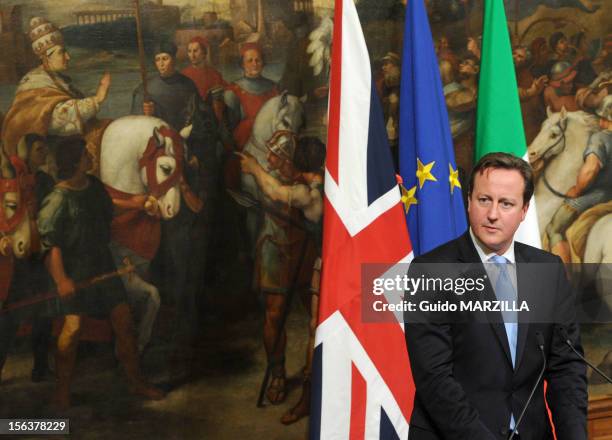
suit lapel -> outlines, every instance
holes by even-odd
[[[529,284],[530,280],[534,280],[538,278],[529,275],[530,266],[527,264],[528,260],[527,256],[522,252],[520,247],[515,244],[515,253],[517,280],[517,296],[518,301],[517,305],[520,305],[522,300],[526,299],[530,288]],[[529,326],[529,319],[527,310],[526,311],[518,312],[518,334],[516,360],[515,369],[518,370],[525,348]],[[531,285],[531,289],[535,288]]]
[[[475,263],[475,272],[469,276],[485,276],[485,300],[494,302],[497,298],[483,264],[476,250],[468,231],[462,237],[459,243],[459,260],[466,263]],[[487,320],[502,347],[510,366],[512,367],[512,360],[507,336],[501,312],[495,311],[486,311]],[[520,337],[520,326],[519,328],[519,339]]]

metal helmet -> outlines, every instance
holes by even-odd
[[[554,64],[551,69],[550,74],[552,80],[557,80],[562,78],[568,75],[571,70],[571,64],[566,61],[559,61]]]
[[[292,161],[296,145],[296,134],[289,130],[277,130],[266,143],[268,150],[272,153],[288,161]]]
[[[603,100],[600,105],[597,109],[595,113],[600,117],[609,121],[612,121],[612,95],[607,95]]]
[[[550,76],[550,84],[554,87],[559,87],[563,83],[568,83],[574,80],[577,72],[574,68],[569,62],[563,61],[559,61],[554,64],[551,69]]]

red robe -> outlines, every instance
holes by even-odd
[[[276,85],[266,92],[260,95],[252,94],[244,90],[237,83],[233,83],[226,87],[233,92],[238,98],[245,116],[235,128],[233,134],[238,152],[242,150],[249,139],[257,115],[262,106],[270,99],[279,94]]]
[[[220,73],[215,69],[209,66],[205,66],[200,68],[190,65],[182,70],[181,73],[191,79],[196,86],[202,99],[205,99],[207,94],[212,87],[226,87],[227,84]]]

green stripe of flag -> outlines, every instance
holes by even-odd
[[[512,153],[519,157],[523,157],[527,150],[514,65],[503,0],[484,0],[484,16],[482,50],[477,111],[475,160],[490,152],[503,152]]]

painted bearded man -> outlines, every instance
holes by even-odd
[[[241,48],[241,59],[240,63],[243,70],[243,76],[226,87],[224,98],[227,109],[227,118],[229,129],[232,133],[233,149],[239,152],[243,150],[250,137],[256,117],[263,105],[270,99],[279,94],[276,83],[262,75],[265,64],[261,47],[255,43],[245,43]],[[240,187],[240,166],[237,157],[230,157],[225,165],[225,187],[236,189]]]
[[[237,151],[242,151],[250,136],[256,116],[263,105],[271,98],[279,94],[276,83],[261,74],[265,66],[262,49],[256,43],[245,43],[241,49],[241,66],[243,70],[243,77],[229,85],[225,93],[225,101],[232,115],[233,125],[233,133]]]
[[[69,77],[61,73],[67,69],[70,57],[65,48],[62,35],[54,25],[41,17],[31,18],[29,35],[34,53],[41,59],[41,65],[28,72],[21,80],[17,88],[14,100],[4,119],[2,127],[2,141],[6,152],[10,155],[16,154],[18,142],[25,134],[34,133],[44,137],[51,135],[63,136],[78,135],[83,136],[91,146],[99,146],[103,130],[109,121],[100,121],[95,118],[102,102],[106,99],[111,80],[110,74],[106,73],[102,76],[95,95],[87,97],[73,86]]]

